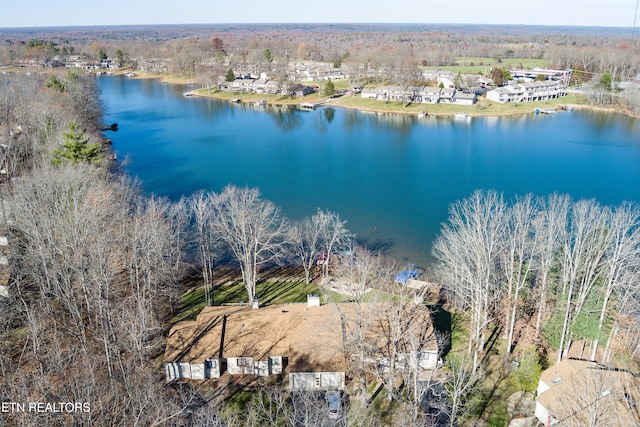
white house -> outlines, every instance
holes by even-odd
[[[522,102],[543,101],[562,97],[566,95],[566,86],[558,81],[539,81],[525,83],[511,84],[488,91],[486,95],[487,99],[492,101],[501,103]]]
[[[456,87],[454,80],[455,80],[455,77],[443,76],[444,77],[439,77],[437,82],[439,87],[440,86],[449,89],[455,89]]]
[[[454,94],[452,102],[456,104],[465,105],[471,105],[475,104],[477,97],[475,93],[467,93],[460,91],[456,91]]]
[[[441,89],[438,87],[429,86],[425,86],[416,92],[416,102],[429,103],[438,103],[440,99],[440,93]]]

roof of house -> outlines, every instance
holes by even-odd
[[[441,89],[442,88],[429,86],[424,86],[420,91],[420,93],[427,94],[432,94],[437,95],[440,93]]]
[[[476,98],[476,94],[474,93],[466,93],[458,91],[457,90],[454,97],[457,99],[474,99]]]
[[[608,426],[628,426],[640,424],[640,415],[635,404],[640,402],[640,379],[629,372],[622,370],[606,369],[592,362],[578,360],[566,359],[543,372],[540,379],[552,388],[537,396],[538,403],[545,407],[554,418],[561,422],[565,421],[570,425],[590,425],[594,417],[598,418]]]
[[[207,358],[230,357],[252,357],[256,360],[264,360],[269,356],[287,356],[292,369],[303,372],[312,370],[343,371],[347,368],[344,353],[342,315],[347,319],[346,328],[352,331],[353,325],[349,319],[354,319],[358,309],[357,303],[341,303],[309,307],[305,304],[279,304],[253,309],[249,306],[221,306],[205,307],[194,321],[181,321],[170,330],[165,353],[165,362],[202,362]],[[372,320],[368,335],[373,335],[385,310],[380,308],[383,303],[363,303],[363,309]],[[426,306],[417,306],[420,311],[414,323],[421,334],[433,333]],[[423,350],[437,348],[436,339],[431,339]],[[382,334],[376,334],[379,344],[384,345]]]
[[[554,379],[560,378],[563,380],[567,380],[574,375],[584,371],[587,367],[595,366],[595,362],[573,359],[564,359],[563,361],[550,367],[541,374],[540,380],[546,383],[549,387],[553,388],[558,382],[554,383]]]

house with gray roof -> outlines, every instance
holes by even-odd
[[[477,97],[475,93],[456,91],[454,94],[452,102],[456,104],[465,105],[473,105],[476,101]]]
[[[453,103],[454,101],[454,96],[456,92],[456,89],[452,88],[442,88],[440,92],[440,97],[439,102],[444,103]]]
[[[424,86],[417,91],[416,90],[415,98],[415,102],[426,103],[439,103],[441,88],[437,87],[429,86]]]
[[[558,81],[540,81],[524,83],[511,84],[488,91],[486,95],[487,99],[496,102],[502,103],[544,101],[561,97],[566,96],[566,86]]]
[[[252,88],[253,88],[253,92],[261,94],[277,94],[280,89],[280,85],[278,81],[273,79],[269,79],[265,77],[261,78],[253,81]]]
[[[375,88],[362,88],[361,95],[362,98],[373,99],[383,101],[399,102],[428,103],[433,104],[442,102],[445,103],[454,103],[464,105],[473,105],[477,99],[475,93],[465,93],[452,88],[444,88],[424,86],[420,87],[411,86],[407,87],[397,86],[383,86]]]

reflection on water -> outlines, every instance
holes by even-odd
[[[335,109],[332,107],[327,107],[322,110],[327,123],[329,123],[329,124],[334,120],[335,114]]]
[[[286,106],[268,106],[262,107],[266,113],[271,117],[278,128],[287,131],[295,130],[301,126],[302,122],[299,116],[298,116],[300,112],[293,106],[284,105]]]
[[[167,85],[154,80],[103,77],[98,79],[107,111],[106,123],[119,122],[119,132],[110,136],[119,159],[130,158],[124,170],[140,178],[146,191],[176,199],[204,188],[219,192],[226,184],[259,187],[264,196],[281,207],[286,216],[297,218],[313,215],[318,208],[333,210],[348,221],[348,228],[358,236],[359,241],[405,261],[424,266],[429,265],[431,244],[447,217],[450,204],[479,188],[503,191],[507,199],[528,192],[545,195],[555,191],[569,194],[576,198],[595,198],[604,204],[618,204],[624,200],[640,201],[640,142],[638,121],[618,115],[577,111],[546,115],[525,114],[513,117],[475,117],[463,123],[452,118],[364,112],[332,107],[320,107],[313,111],[301,111],[294,107],[262,106],[183,96],[184,87]]]

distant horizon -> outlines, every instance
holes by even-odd
[[[268,5],[258,0],[245,0],[240,8],[233,2],[223,2],[213,5],[205,0],[183,0],[179,2],[156,2],[152,0],[140,0],[136,1],[114,0],[107,4],[77,0],[67,0],[62,4],[45,0],[9,0],[0,17],[0,28],[39,28],[113,26],[242,24],[294,24],[302,22],[313,24],[329,23],[342,24],[367,24],[380,23],[403,24],[433,23],[471,25],[518,25],[634,28],[639,0],[609,0],[606,4],[599,0],[569,0],[562,2],[554,0],[537,0],[533,6],[520,8],[507,0],[457,0],[454,8],[434,0],[397,0],[391,5],[383,0],[372,0],[365,5],[348,3],[340,0],[326,0],[316,8],[302,7],[300,2],[293,0],[272,0]]]
[[[0,30],[39,29],[89,28],[114,27],[163,27],[186,26],[291,26],[295,25],[306,26],[347,26],[351,25],[356,26],[428,26],[432,25],[439,26],[470,26],[493,27],[543,27],[556,28],[560,27],[591,28],[608,28],[624,30],[632,30],[634,26],[590,25],[552,24],[515,24],[501,23],[497,24],[487,23],[437,22],[227,22],[223,23],[217,22],[212,22],[206,23],[171,23],[149,24],[114,24],[58,25],[24,26],[4,27],[0,26]]]

